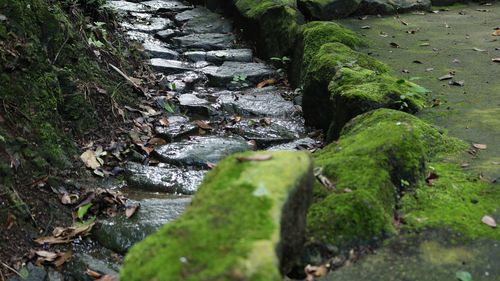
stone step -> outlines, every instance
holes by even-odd
[[[191,64],[186,62],[174,60],[165,59],[161,58],[151,58],[148,63],[155,71],[161,72],[168,75],[169,74],[173,74],[187,71],[194,70],[194,65]]]
[[[189,140],[158,146],[153,153],[158,160],[167,163],[184,166],[189,166],[208,167],[212,164],[216,163],[228,155],[238,152],[248,151],[254,149],[243,138],[239,137],[208,136],[204,137],[195,137]]]
[[[232,82],[256,84],[275,75],[276,74],[274,69],[268,65],[263,63],[248,63],[240,62],[226,61],[219,67],[210,66],[201,70],[209,77],[210,85],[217,86],[225,86]]]
[[[141,2],[141,4],[147,7],[148,11],[157,12],[157,13],[170,12],[181,12],[190,9],[194,8],[193,7],[184,3],[180,1],[172,0],[149,0],[151,1],[147,1]]]
[[[245,62],[252,62],[253,58],[253,51],[250,49],[228,49],[224,50],[208,51],[209,52],[201,51],[192,51],[186,52],[182,55],[194,62],[199,61],[206,61],[211,62],[217,64],[222,64],[226,61]]]
[[[135,163],[130,163],[125,167],[126,179],[129,187],[149,191],[172,193],[189,195],[194,193],[201,182],[206,171],[187,170],[178,168],[167,168],[148,166]]]
[[[267,87],[266,88],[260,89],[250,90],[242,92],[236,92],[226,91],[218,93],[217,103],[228,113],[244,116],[269,117],[288,117],[294,115],[297,111],[297,109],[293,103],[284,99],[275,87]]]
[[[205,117],[212,115],[215,109],[211,105],[211,104],[208,100],[200,98],[193,94],[183,94],[178,97],[179,103],[181,110],[193,114],[201,115]]]
[[[197,17],[203,16],[212,13],[214,13],[208,9],[204,7],[196,7],[196,8],[184,11],[175,15],[175,21],[182,23]]]
[[[107,248],[122,254],[126,253],[129,248],[134,244],[142,240],[148,235],[153,233],[163,225],[174,220],[181,215],[184,210],[190,203],[192,199],[183,197],[185,198],[165,199],[146,199],[130,203],[133,204],[140,204],[139,208],[133,216],[129,219],[122,215],[118,215],[114,217],[103,220],[93,229],[92,235],[99,243]]]
[[[298,139],[288,143],[272,146],[266,149],[271,151],[280,150],[299,150],[310,149],[314,148],[318,145],[317,141],[308,137],[304,138]]]
[[[229,49],[233,47],[235,39],[235,36],[232,34],[210,33],[204,33],[200,34],[191,34],[179,37],[171,38],[172,42],[183,48],[188,49],[216,50]]]
[[[168,46],[160,41],[153,41],[151,42],[145,42],[143,45],[145,51],[147,55],[152,58],[159,58],[164,59],[175,60],[179,58],[179,53],[167,47]]]
[[[170,141],[178,139],[189,134],[193,133],[197,131],[197,126],[192,123],[188,118],[181,115],[176,115],[167,117],[168,125],[164,126],[155,126],[155,130],[158,135]]]
[[[129,22],[127,21],[121,23],[121,26],[127,30],[131,30],[143,32],[148,33],[155,33],[159,31],[164,30],[168,28],[173,27],[172,21],[168,19],[160,17],[153,17],[145,19],[137,19]]]
[[[233,28],[232,22],[218,14],[217,14],[211,12],[192,18],[183,23],[182,30],[188,33],[228,33],[232,32]]]

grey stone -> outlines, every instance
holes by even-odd
[[[131,187],[147,191],[153,191],[183,194],[193,194],[197,189],[202,180],[205,173],[204,171],[187,170],[178,168],[167,168],[147,166],[134,163],[129,163],[126,167],[126,177],[128,185]]]
[[[129,248],[134,244],[142,240],[148,235],[153,233],[163,225],[174,220],[181,215],[184,210],[191,202],[191,198],[176,198],[174,199],[147,199],[136,202],[140,204],[139,208],[133,216],[129,219],[122,215],[100,221],[99,225],[94,228],[92,235],[99,243],[107,248],[122,254],[126,253]]]
[[[254,140],[259,148],[263,148],[272,145],[290,142],[299,137],[298,132],[295,131],[299,125],[296,122],[288,120],[269,120],[271,124],[267,124],[264,120],[254,119],[247,120],[243,120],[235,124],[226,127],[226,128],[248,140]]]
[[[234,43],[235,37],[231,34],[209,33],[203,34],[191,34],[184,36],[171,38],[173,42],[184,48],[189,49],[200,49],[209,50],[228,49],[232,47]]]
[[[184,11],[175,15],[175,20],[178,22],[183,22],[187,21],[196,17],[204,16],[204,15],[212,13],[211,11],[204,7],[196,7],[196,8]]]
[[[190,33],[230,33],[233,28],[232,23],[218,14],[212,13],[211,12],[202,16],[196,17],[191,18],[184,24],[182,28],[185,32]]]
[[[175,60],[179,57],[179,53],[173,50],[168,48],[160,42],[147,42],[143,44],[145,51],[149,56],[154,58],[171,59]]]
[[[296,111],[296,109],[292,102],[286,100],[272,87],[266,87],[268,88],[237,93],[232,93],[228,91],[220,93],[217,101],[222,107],[226,111],[231,114],[236,114],[245,116],[272,117],[287,117],[293,115]]]
[[[194,68],[191,64],[181,61],[164,59],[160,58],[154,58],[149,60],[149,66],[150,64],[153,68],[153,69],[159,72],[161,72],[165,74],[171,74],[188,71],[195,69]]]
[[[181,137],[194,132],[197,130],[197,126],[190,122],[188,118],[178,115],[170,116],[167,119],[169,123],[167,126],[158,126],[154,128],[157,134],[165,138],[170,141],[175,140]]]
[[[205,116],[208,116],[212,114],[213,110],[214,109],[210,106],[210,102],[207,100],[199,98],[196,95],[192,94],[183,94],[178,97],[179,103],[180,103],[180,107],[182,110],[187,111],[193,114],[197,114]]]
[[[267,148],[267,150],[272,150],[270,151],[279,150],[299,150],[315,148],[317,146],[318,142],[313,139],[307,137],[305,138],[299,139],[288,143],[277,145]]]
[[[86,274],[87,268],[105,275],[110,275],[118,277],[119,267],[116,263],[109,262],[104,259],[93,257],[92,255],[85,253],[75,253],[72,257],[69,262],[65,264],[64,275],[68,278],[72,278],[66,280],[89,281],[96,280]],[[111,237],[115,233],[110,233]]]
[[[128,30],[132,30],[144,32],[149,33],[155,33],[162,30],[167,29],[167,28],[172,26],[172,22],[169,19],[157,17],[152,17],[152,18],[141,20],[137,20],[133,22],[123,22],[121,23],[122,27]]]
[[[391,14],[408,12],[414,10],[430,10],[431,6],[431,1],[429,0],[372,0],[362,0],[359,6],[357,13],[360,14]]]
[[[253,53],[251,49],[229,49],[225,50],[210,51],[206,53],[206,60],[214,63],[221,64],[226,61],[245,62],[252,62],[253,58]]]
[[[157,32],[155,35],[155,37],[161,40],[166,41],[175,36],[180,35],[179,31],[172,29],[165,29],[167,30],[162,30]]]
[[[190,52],[186,52],[182,55],[184,56],[188,59],[194,62],[202,61],[206,61],[207,57],[207,53],[203,51],[188,51]]]
[[[179,1],[173,0],[167,0],[169,1],[161,0],[152,0],[150,1],[140,2],[150,10],[150,11],[159,12],[178,12],[186,10],[192,8],[192,7],[185,4]]]
[[[33,281],[45,281],[47,276],[47,273],[43,267],[36,266],[31,263],[26,264],[26,269],[29,275],[25,278],[21,278],[20,276],[16,275],[6,280],[11,281],[24,281],[28,280]]]
[[[255,84],[273,76],[275,74],[275,70],[268,65],[261,63],[249,63],[226,61],[219,67],[209,67],[202,69],[209,79],[210,84],[216,86],[224,86],[228,84],[233,81],[235,76],[240,76],[242,81],[248,83],[253,83]]]
[[[57,271],[56,271],[52,268],[48,268],[47,271],[48,275],[47,277],[47,281],[64,281],[64,277],[63,274]]]
[[[104,7],[108,7],[114,10],[122,13],[129,12],[144,12],[148,11],[148,7],[142,4],[138,3],[134,3],[126,1],[107,1]]]
[[[154,153],[159,160],[166,163],[188,166],[193,166],[208,167],[210,163],[216,163],[228,155],[238,152],[252,150],[252,147],[243,139],[239,137],[227,137],[210,136],[206,137],[196,137],[189,140],[169,144],[157,147]]]
[[[154,36],[149,33],[132,30],[130,30],[126,32],[126,34],[129,39],[137,41],[143,43],[147,42],[151,42],[155,41]]]

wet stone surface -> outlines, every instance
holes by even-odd
[[[133,163],[129,163],[125,169],[128,186],[147,191],[155,191],[171,193],[188,194],[194,194],[198,186],[201,182],[206,171],[189,170],[178,168],[173,168],[149,166]]]
[[[209,77],[209,81],[211,85],[218,86],[225,86],[232,81],[234,81],[235,77],[240,77],[239,80],[249,83],[256,84],[274,75],[275,73],[274,69],[267,64],[259,63],[250,63],[238,62],[226,61],[219,67],[209,67],[204,69],[203,72]]]
[[[170,141],[178,139],[183,136],[187,135],[196,131],[198,126],[194,125],[187,117],[176,115],[174,116],[170,116],[167,118],[168,122],[168,126],[157,126],[155,129],[158,135]]]
[[[119,216],[101,221],[99,226],[97,226],[92,235],[99,243],[112,250],[123,254],[134,244],[144,239],[147,235],[152,233],[162,226],[178,217],[189,204],[192,200],[189,198],[176,198],[174,199],[145,199],[135,203],[139,203],[140,207],[133,217],[129,219],[123,216]]]
[[[213,50],[228,49],[233,47],[235,38],[233,34],[209,33],[205,33],[203,34],[191,34],[179,37],[172,38],[172,42],[185,49],[192,49]]]
[[[252,150],[252,147],[242,137],[228,137],[210,136],[208,137],[196,137],[192,139],[160,146],[155,150],[155,154],[158,159],[163,162],[173,164],[184,166],[192,166],[207,167],[211,164],[215,164],[222,159],[227,156],[234,153]]]

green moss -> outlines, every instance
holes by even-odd
[[[247,153],[229,157],[219,163],[215,169],[208,174],[188,210],[175,222],[164,226],[160,231],[134,246],[126,257],[124,267],[121,273],[121,279],[127,280],[281,280],[278,264],[292,257],[286,256],[277,257],[284,244],[277,248],[280,237],[280,225],[282,219],[292,224],[294,222],[285,220],[281,212],[292,200],[305,201],[310,190],[305,179],[312,179],[312,164],[308,153],[282,152],[260,152],[273,155],[273,159],[268,161],[259,161],[237,162],[237,156],[259,155],[254,153]],[[293,220],[300,220],[300,214],[294,213]]]
[[[409,193],[404,196],[402,200],[402,210],[404,214],[405,229],[412,230],[421,230],[427,228],[448,228],[460,233],[471,238],[494,239],[500,239],[500,234],[497,229],[492,228],[482,223],[481,220],[483,216],[488,215],[498,218],[498,210],[500,207],[500,189],[482,180],[477,176],[468,175],[457,164],[449,163],[431,163],[434,173],[438,175],[437,179],[433,181],[432,186],[422,186],[413,193]]]
[[[343,131],[338,143],[331,144],[314,154],[315,166],[321,168],[324,175],[336,185],[336,192],[315,192],[315,201],[308,214],[308,225],[309,237],[311,241],[326,243],[342,246],[394,232],[392,222],[397,203],[398,196],[418,186],[426,178],[426,160],[457,150],[448,146],[463,147],[462,143],[441,133],[430,125],[407,113],[388,109],[380,109],[362,115],[352,120]]]
[[[389,108],[401,110],[407,112],[414,113],[422,109],[425,105],[425,99],[424,95],[427,90],[411,82],[402,79],[398,79],[386,73],[379,74],[374,71],[359,67],[344,67],[339,69],[329,85],[329,89],[331,96],[334,117],[330,126],[327,139],[332,140],[338,138],[340,131],[347,121],[360,114],[378,108]]]
[[[344,66],[359,66],[379,73],[383,73],[390,70],[386,65],[367,55],[355,51],[341,43],[328,43],[322,45],[318,52],[314,54],[305,72],[303,101],[302,108],[303,106],[304,116],[308,125],[318,127],[327,131],[335,113],[333,109],[332,101],[329,92],[328,87],[331,81],[338,69]]]

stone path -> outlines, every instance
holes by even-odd
[[[149,57],[148,61],[164,90],[162,94],[151,96],[161,114],[148,122],[154,125],[155,135],[166,140],[166,144],[158,145],[151,154],[150,165],[143,163],[141,156],[136,163],[131,162],[125,167],[129,198],[142,205],[131,220],[121,217],[115,217],[100,222],[93,232],[93,238],[107,248],[123,255],[131,246],[166,223],[178,217],[189,203],[205,173],[222,158],[236,152],[261,149],[312,149],[318,145],[317,141],[308,137],[299,106],[294,103],[295,94],[287,88],[276,86],[256,88],[256,84],[264,80],[278,76],[275,68],[254,58],[252,49],[240,43],[234,38],[232,21],[201,7],[194,7],[185,2],[156,0],[152,1],[108,1],[108,5],[117,10],[122,17],[121,25],[129,38],[140,42]],[[89,254],[76,256],[86,260],[93,259]]]

